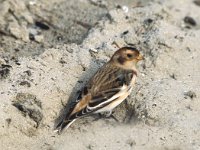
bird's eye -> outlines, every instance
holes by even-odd
[[[132,58],[133,55],[131,54],[127,54],[127,55],[128,58]]]

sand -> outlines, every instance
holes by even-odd
[[[157,1],[123,1],[114,1],[78,0],[76,4],[70,0],[68,4],[64,1],[23,1],[9,0],[1,2],[0,31],[1,36],[0,59],[0,91],[1,95],[0,112],[0,145],[2,150],[13,150],[24,149],[33,150],[37,149],[46,150],[79,150],[128,149],[169,150],[195,150],[200,149],[200,105],[199,101],[200,85],[200,48],[199,44],[200,34],[200,3],[189,0],[175,1],[171,0]],[[125,46],[131,44],[138,48],[145,57],[145,60],[138,64],[138,77],[134,90],[127,100],[114,110],[114,116],[120,121],[118,122],[111,118],[98,118],[98,116],[91,116],[78,120],[60,135],[53,132],[56,121],[70,97],[80,89],[87,81],[112,55],[120,47]]]

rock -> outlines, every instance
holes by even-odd
[[[187,15],[184,19],[184,21],[187,25],[188,24],[192,26],[196,26],[196,22],[192,17],[188,16]]]
[[[48,25],[42,22],[36,21],[35,24],[36,26],[43,30],[49,30],[50,28]]]
[[[35,35],[34,37],[35,41],[39,42],[40,43],[44,41],[44,36],[42,35]]]

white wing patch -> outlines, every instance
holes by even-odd
[[[94,113],[104,112],[105,111],[109,111],[116,107],[117,106],[124,100],[126,99],[131,92],[134,84],[135,84],[136,76],[135,74],[132,78],[131,82],[130,82],[129,86],[125,85],[122,86],[119,92],[114,95],[109,99],[101,103],[96,106],[92,107],[87,106],[87,109],[92,110],[96,109],[98,110]],[[105,104],[107,103],[111,103],[107,105],[109,106],[104,106],[102,109],[101,107]],[[97,109],[100,108],[99,110]]]
[[[121,90],[109,99],[101,103],[96,106],[93,107],[87,106],[87,109],[92,110],[96,109],[104,105],[105,104],[110,102],[118,98],[123,95],[124,95],[125,92],[127,92],[128,86],[127,85],[123,85],[121,88]]]

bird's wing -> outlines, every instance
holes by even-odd
[[[77,109],[75,112],[76,107],[74,108],[73,112],[70,116],[69,118],[72,119],[87,115],[100,109],[104,107],[112,102],[124,94],[125,91],[126,93],[129,89],[129,82],[130,82],[133,75],[133,72],[123,72],[118,74],[117,74],[112,77],[108,75],[109,76],[104,76],[100,81],[105,81],[100,83],[99,82],[99,81],[95,81],[91,87],[85,87],[84,91],[81,98],[82,100],[80,100],[76,106],[82,101],[83,102],[87,104],[82,107],[83,108]],[[95,88],[98,87],[97,92],[94,91],[94,87]],[[85,100],[84,101],[85,97],[87,99],[88,96],[89,100]],[[87,95],[90,94],[90,96]],[[87,92],[90,91],[89,93]]]
[[[70,102],[69,107],[67,114],[64,115],[60,122],[56,125],[55,130],[56,131],[58,131],[60,133],[63,129],[64,128],[67,126],[69,126],[67,125],[72,123],[70,122],[74,122],[72,121],[76,118],[74,114],[79,112],[80,110],[81,112],[81,108],[76,106],[81,103],[80,102],[88,97],[88,89],[89,88],[85,87],[84,88],[76,93],[76,96],[74,101]],[[75,113],[72,112],[74,111]]]
[[[111,103],[118,98],[123,95],[125,91],[127,88],[127,87],[125,84],[124,86],[110,90],[101,92],[102,93],[98,95],[91,98],[91,99],[83,108],[78,110],[70,115],[68,119],[69,120],[74,120],[74,119],[88,115],[102,108]]]
[[[87,87],[83,87],[85,88],[82,88],[82,90],[78,91],[76,94],[75,100],[71,102],[70,101],[69,108],[68,112],[65,116],[66,119],[70,117],[71,113],[72,115],[74,110],[74,112],[78,112],[78,108],[79,109],[81,110],[81,107],[77,108],[77,105],[84,101],[85,100],[89,100],[87,99],[91,96],[90,95],[88,92],[88,88]],[[75,110],[76,108],[77,110]]]
[[[121,96],[126,89],[127,86],[124,83],[124,85],[117,88],[114,88],[109,90],[103,91],[97,95],[93,97],[91,101],[90,101],[88,105],[88,109],[93,110],[97,110],[109,104],[116,99]]]

